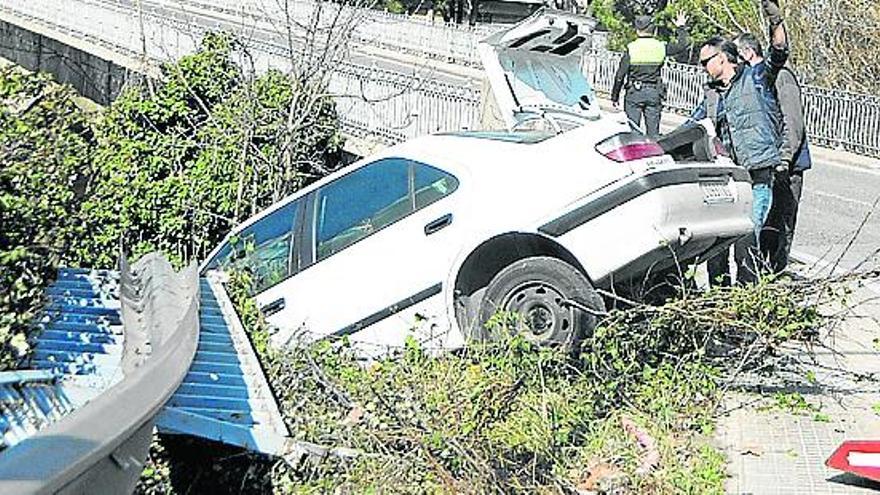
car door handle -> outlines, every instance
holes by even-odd
[[[278,312],[285,308],[285,298],[280,298],[260,308],[260,310],[264,316],[269,316]]]
[[[446,227],[452,223],[453,215],[449,213],[441,217],[428,223],[424,228],[425,235],[430,235]]]

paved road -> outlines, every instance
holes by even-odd
[[[805,187],[793,251],[796,256],[809,264],[816,260],[821,260],[823,266],[833,265],[839,259],[839,268],[847,270],[860,265],[864,268],[880,268],[880,258],[876,255],[880,246],[880,159],[873,163],[878,167],[848,165],[819,159],[814,165],[814,169],[805,174]]]

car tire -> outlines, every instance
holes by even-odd
[[[591,333],[598,320],[595,313],[604,311],[604,303],[584,274],[570,264],[553,257],[529,257],[515,262],[502,269],[489,283],[481,303],[479,313],[479,327],[472,333],[475,338],[486,341],[496,340],[500,337],[498,325],[488,324],[499,311],[521,315],[513,323],[513,331],[524,336],[528,341],[541,345],[555,346],[568,350],[575,350],[582,340]]]

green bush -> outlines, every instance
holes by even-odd
[[[206,35],[198,52],[164,66],[162,80],[133,83],[94,123],[76,106],[73,90],[54,83],[45,75],[33,75],[7,68],[0,70],[0,278],[0,370],[13,365],[13,347],[25,348],[30,324],[42,302],[43,288],[50,282],[59,263],[96,268],[113,268],[121,252],[133,258],[158,249],[178,264],[203,258],[233,226],[335,167],[341,143],[334,104],[321,87],[303,84],[275,70],[259,76],[244,71],[234,61],[236,41],[225,34]]]
[[[230,228],[332,168],[340,143],[334,104],[318,87],[305,86],[274,70],[258,77],[243,72],[233,59],[236,42],[228,36],[218,34],[206,36],[199,51],[163,68],[162,82],[132,86],[115,101],[97,128],[96,175],[82,212],[90,222],[90,232],[76,245],[76,256],[84,266],[108,266],[113,263],[120,246],[134,257],[159,249],[177,263],[203,259]]]
[[[180,490],[213,492],[244,483],[284,493],[568,493],[578,489],[597,492],[723,494],[726,459],[704,439],[714,428],[714,416],[723,385],[743,367],[754,369],[765,365],[785,341],[808,338],[821,319],[808,301],[817,291],[802,284],[768,279],[755,286],[714,290],[697,297],[687,295],[660,306],[639,306],[611,312],[585,342],[581,357],[534,346],[519,338],[437,356],[427,354],[412,340],[388,358],[365,363],[349,341],[324,341],[276,350],[268,345],[267,327],[249,291],[251,280],[246,273],[233,273],[228,289],[265,369],[292,437],[324,446],[356,449],[361,455],[349,460],[331,456],[316,462],[291,465],[253,460],[250,468],[227,469],[228,461],[203,459],[176,469],[223,472],[217,476],[176,487]],[[492,320],[500,326],[512,319],[502,314]],[[653,444],[642,446],[633,429]]]
[[[76,96],[71,89],[54,84],[47,76],[31,74],[9,66],[0,69],[0,348],[0,371],[12,367],[18,354],[25,350],[31,323],[42,302],[43,289],[54,277],[57,266],[65,259],[72,239],[83,234],[83,225],[77,215],[84,185],[88,176],[92,151],[90,123],[86,115],[76,104]]]

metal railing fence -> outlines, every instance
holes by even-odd
[[[667,98],[665,102],[665,107],[680,113],[689,113],[701,101],[703,92],[702,85],[705,77],[698,67],[668,61],[663,68],[663,78],[667,87]],[[603,94],[610,94],[613,85],[615,73],[622,54],[601,50],[595,50],[585,55],[584,66],[584,71],[596,91]]]
[[[805,110],[805,122],[809,138],[813,144],[836,149],[841,149],[867,156],[880,157],[880,97],[808,85],[802,85],[802,94]],[[702,100],[705,75],[699,67],[670,62],[663,68],[663,77],[667,87],[666,108],[687,116]],[[585,72],[594,88],[599,93],[609,94],[612,88],[614,75],[622,54],[605,51],[592,51],[585,59]]]
[[[344,133],[350,137],[371,138],[388,145],[431,133],[476,128],[479,116],[480,90],[469,86],[460,86],[412,74],[404,74],[376,67],[340,62],[333,69],[327,82],[328,93],[334,95],[337,112]],[[277,42],[252,40],[249,45],[253,52],[257,67],[286,69],[290,64],[289,49]]]
[[[836,149],[842,149],[866,156],[880,157],[880,97],[837,90],[814,86],[804,85],[802,89],[805,109],[805,119],[809,137],[815,144]]]
[[[242,15],[254,21],[272,24],[289,17],[302,28],[309,26],[351,28],[353,40],[364,45],[381,47],[392,50],[416,54],[434,59],[447,61],[467,66],[478,67],[480,63],[476,48],[478,41],[498,29],[501,25],[485,24],[471,26],[435,21],[424,16],[412,16],[379,11],[355,6],[344,6],[333,2],[306,0],[289,1],[286,12],[281,1],[259,1],[219,0],[212,2],[201,0],[153,0],[171,7],[197,9],[235,15]]]

